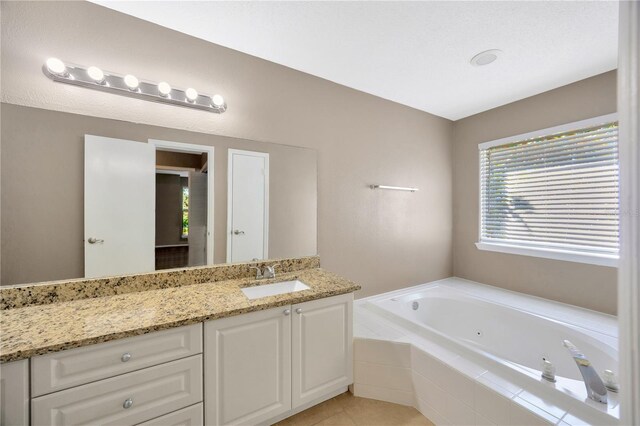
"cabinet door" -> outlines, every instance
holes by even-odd
[[[278,308],[205,322],[205,424],[210,425],[243,424],[257,424],[290,410],[291,405],[291,306]]]
[[[25,426],[29,424],[29,361],[26,359],[22,360],[0,364],[0,426]]]
[[[292,320],[293,324],[292,341],[292,380],[293,408],[297,407],[326,395],[331,392],[347,386],[352,383],[353,372],[352,347],[352,310],[353,294],[347,294],[294,305],[293,306]]]

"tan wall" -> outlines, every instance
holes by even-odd
[[[616,269],[613,268],[477,250],[474,244],[478,239],[479,192],[478,149],[479,143],[611,113],[616,111],[616,72],[609,72],[455,122],[453,137],[454,190],[453,209],[454,231],[454,272],[456,276],[542,297],[589,308],[612,314],[616,313]]]
[[[215,181],[214,258],[216,263],[224,263],[226,259],[227,193],[227,168],[228,148],[268,152],[270,156],[270,255],[274,258],[314,255],[317,251],[317,153],[311,149],[245,140],[58,112],[6,104],[2,104],[0,115],[2,148],[1,166],[2,236],[1,246],[2,284],[10,284],[79,277],[84,276],[83,257],[84,134],[89,134],[143,142],[149,139],[156,139],[215,146],[214,172]]]
[[[452,122],[420,111],[338,85],[322,79],[166,29],[86,2],[2,2],[2,102],[207,133],[314,148],[318,153],[318,247],[323,267],[361,283],[360,297],[450,276],[452,272],[452,233],[451,142]],[[47,56],[57,56],[64,60],[101,66],[105,69],[135,74],[140,78],[166,80],[179,87],[192,86],[205,93],[222,92],[229,105],[228,111],[221,115],[147,102],[51,82],[42,75],[41,67]],[[417,193],[372,191],[367,186],[374,183],[420,187]],[[60,193],[60,198],[38,192],[30,195],[44,197],[48,203],[68,202],[68,196]],[[109,128],[105,120],[103,136],[123,137],[119,128]],[[4,224],[1,237],[4,246],[6,237]],[[20,255],[37,261],[29,252]],[[52,154],[62,165],[66,159]],[[2,162],[11,161],[3,151]],[[6,179],[3,166],[2,186]]]

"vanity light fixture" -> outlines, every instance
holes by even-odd
[[[212,105],[215,107],[221,107],[223,104],[224,106],[224,98],[220,95],[214,95],[212,98]]]
[[[125,75],[123,79],[125,83],[130,90],[134,91],[138,90],[139,84],[139,80],[134,76],[130,74],[126,75]]]
[[[194,102],[198,97],[198,93],[195,89],[191,88],[187,88],[185,92],[186,97],[189,101]]]
[[[102,70],[99,68],[95,66],[91,66],[87,69],[87,73],[90,78],[95,82],[99,84],[101,84],[105,82],[104,78],[104,74]]]
[[[227,107],[223,97],[218,94],[211,96],[200,93],[194,88],[189,88],[185,90],[174,88],[165,81],[156,83],[139,79],[131,74],[122,75],[103,71],[95,66],[86,67],[64,62],[56,58],[48,58],[42,69],[44,74],[55,82],[60,82],[107,92],[146,100],[202,110],[217,113],[222,113],[226,111]]]
[[[51,73],[57,75],[63,76],[63,75],[67,74],[66,66],[65,65],[62,61],[57,58],[51,58],[47,59],[46,64],[47,70]]]
[[[163,81],[158,84],[158,90],[161,96],[166,97],[170,95],[172,89],[170,85],[166,82]]]

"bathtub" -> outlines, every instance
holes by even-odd
[[[609,404],[600,404],[588,399],[578,368],[562,342],[567,339],[584,352],[600,375],[606,369],[618,372],[617,325],[615,317],[564,304],[525,295],[457,278],[448,279],[383,294],[358,301],[358,308],[382,318],[403,336],[402,343],[411,342],[411,336],[436,344],[454,354],[465,362],[470,362],[478,367],[471,376],[482,377],[481,371],[487,372],[505,382],[514,384],[514,393],[506,395],[510,400],[517,401],[524,397],[523,405],[536,404],[546,413],[552,413],[547,423],[556,423],[562,419],[567,424],[616,424],[619,412],[616,394],[609,392]],[[551,383],[541,378],[542,359],[550,361],[556,369],[556,383]],[[466,404],[471,407],[475,402],[472,394]]]

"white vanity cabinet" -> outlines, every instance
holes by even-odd
[[[0,426],[95,424],[110,425],[182,426],[273,423],[343,392],[352,381],[352,315],[353,293],[239,315],[52,353],[0,365]]]
[[[22,360],[0,364],[0,426],[20,426],[29,424],[29,359]]]
[[[35,397],[98,380],[160,364],[202,352],[202,324],[195,324],[190,326],[180,327],[122,339],[100,344],[62,351],[31,358],[31,394]]]
[[[177,412],[202,402],[203,396],[202,339],[202,323],[191,325],[74,349],[67,350],[31,358],[31,424],[36,425],[69,425],[73,424],[132,425],[156,419],[155,424],[177,424],[189,416],[198,424],[202,422],[193,411]],[[181,417],[173,423],[173,413]]]
[[[206,322],[204,331],[205,339],[204,359],[205,383],[205,424],[210,425],[243,424],[257,424],[284,418],[304,408],[334,396],[338,392],[345,389],[352,381],[352,293],[314,301],[292,305]]]
[[[315,401],[333,391],[348,386],[353,382],[352,329],[352,307],[353,295],[349,294],[292,305],[292,404],[294,409]]]
[[[205,420],[207,425],[240,424],[257,424],[291,410],[291,305],[207,322],[204,324],[205,344]]]

